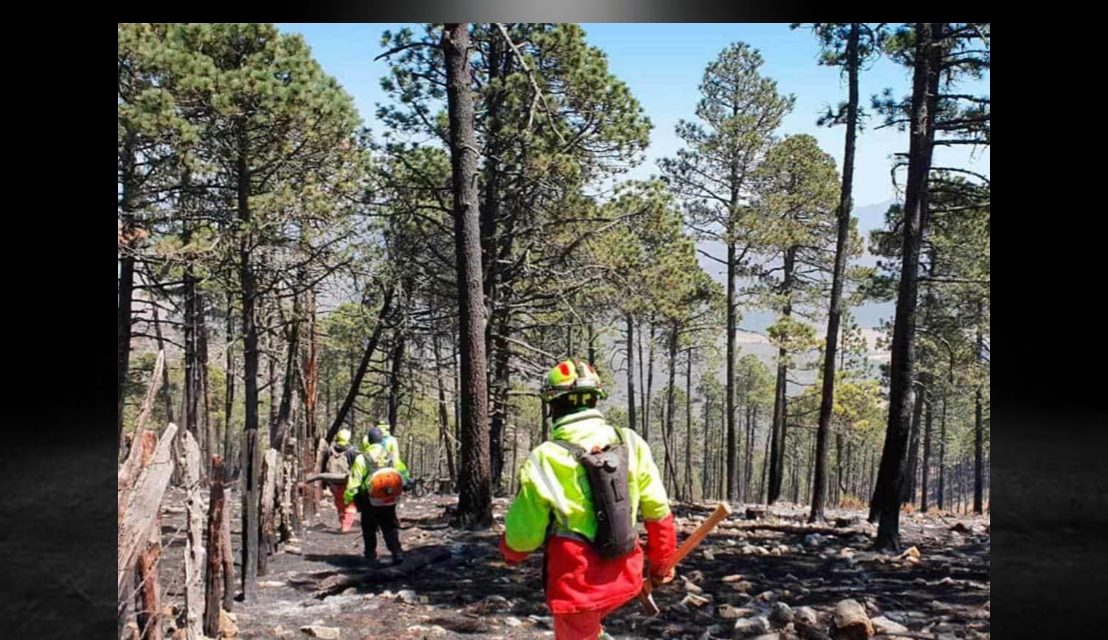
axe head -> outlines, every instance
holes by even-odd
[[[652,581],[649,577],[643,581],[643,586],[638,596],[640,602],[648,615],[655,616],[660,613],[660,609],[657,605],[653,597],[652,592],[653,585]]]

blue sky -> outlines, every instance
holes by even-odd
[[[807,29],[792,30],[784,23],[727,24],[605,23],[584,25],[588,42],[607,53],[610,71],[627,84],[654,125],[645,162],[627,175],[642,179],[657,171],[656,159],[672,155],[682,144],[673,131],[680,118],[691,119],[699,96],[698,88],[705,66],[733,41],[744,41],[759,51],[764,59],[762,73],[778,82],[778,91],[796,95],[794,111],[784,119],[780,134],[808,133],[816,137],[821,147],[835,158],[841,172],[844,128],[818,128],[815,120],[824,109],[845,99],[846,89],[838,69],[817,65],[819,49],[815,36]],[[421,24],[277,24],[279,30],[302,34],[326,72],[336,77],[354,99],[363,119],[378,138],[382,130],[374,117],[377,104],[389,100],[380,87],[380,79],[387,74],[387,62],[372,60],[383,51],[380,42],[381,32],[408,26],[421,34]],[[854,191],[855,211],[863,234],[883,222],[884,204],[899,198],[890,179],[891,154],[908,150],[907,132],[873,128],[880,123],[875,118],[861,134],[856,151]],[[908,95],[911,85],[910,71],[882,57],[860,75],[860,92],[864,107],[888,86],[899,96]],[[936,148],[936,165],[962,167],[990,175],[988,150]],[[873,327],[892,314],[892,303],[868,303],[853,311],[862,327]],[[749,309],[741,326],[760,332],[773,320],[773,313]],[[988,77],[962,85],[966,93],[990,94]],[[722,281],[722,267],[704,257],[700,266]],[[718,247],[701,246],[718,255]]]
[[[795,110],[783,120],[782,134],[809,133],[816,137],[822,148],[842,163],[843,128],[820,128],[814,122],[826,105],[834,105],[846,97],[838,69],[817,66],[818,44],[808,29],[790,30],[786,23],[723,24],[607,23],[584,25],[588,42],[607,52],[610,70],[630,87],[654,125],[646,162],[629,175],[642,178],[657,171],[656,159],[674,154],[681,145],[673,130],[679,119],[692,117],[698,95],[698,86],[705,66],[732,42],[743,41],[760,51],[764,59],[763,74],[778,81],[779,91],[796,95]],[[418,32],[422,25],[376,24],[277,24],[282,31],[302,34],[326,72],[336,77],[354,99],[365,122],[378,134],[381,130],[373,116],[376,104],[387,101],[378,81],[388,72],[386,62],[372,59],[382,52],[380,37],[383,30],[411,26]],[[891,154],[907,149],[907,133],[890,129],[875,129],[876,119],[861,133],[856,154],[854,199],[858,207],[886,202],[896,197],[889,176]],[[896,95],[906,95],[910,89],[910,71],[882,58],[860,76],[860,93],[866,106],[871,96],[890,86]],[[936,163],[969,168],[989,176],[989,151],[960,148],[936,150]],[[989,94],[988,77],[963,86],[968,92]]]

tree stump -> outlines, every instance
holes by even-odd
[[[200,502],[200,450],[197,442],[191,433],[184,431],[180,437],[182,470],[186,490],[187,520],[187,532],[185,556],[185,584],[186,628],[191,638],[201,638],[204,600],[201,586],[205,564],[205,552],[203,536],[204,525]]]
[[[205,577],[205,599],[202,626],[204,635],[208,637],[218,637],[220,612],[227,582],[224,575],[224,555],[229,556],[230,550],[223,545],[229,542],[229,529],[226,542],[224,536],[224,523],[230,519],[225,511],[224,474],[222,458],[217,455],[212,457],[212,473],[207,528],[209,547],[207,559],[207,571]]]

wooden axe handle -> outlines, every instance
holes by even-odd
[[[663,562],[661,566],[664,570],[656,572],[663,575],[678,564],[682,560],[713,530],[718,523],[729,516],[732,512],[731,506],[724,502],[720,502],[716,507],[712,514],[698,527],[672,555]],[[649,575],[644,581],[642,589],[639,595],[639,600],[650,615],[657,615],[660,611],[652,597],[653,584]]]
[[[724,502],[720,502],[712,513],[680,546],[671,556],[667,558],[656,573],[663,575],[683,560],[693,549],[697,547],[719,522],[727,518],[732,512],[731,506]]]

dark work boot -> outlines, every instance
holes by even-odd
[[[402,563],[404,559],[400,542],[400,530],[397,528],[382,532],[387,546],[392,555],[393,565],[398,565]]]

